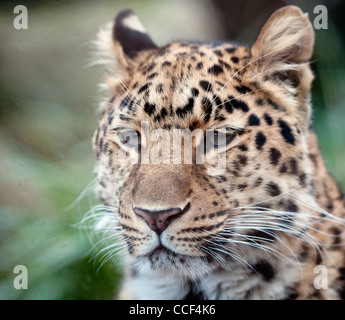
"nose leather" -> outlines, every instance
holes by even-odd
[[[178,208],[171,208],[163,210],[154,211],[140,208],[136,207],[133,208],[134,213],[144,219],[150,228],[158,234],[160,234],[168,227],[171,222],[185,213],[189,208],[190,204],[188,203],[184,209]]]

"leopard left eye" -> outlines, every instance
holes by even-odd
[[[222,148],[229,145],[232,141],[233,142],[237,135],[238,134],[234,131],[232,132],[214,131],[214,148]]]
[[[140,133],[137,132],[137,131],[129,129],[127,129],[119,132],[119,137],[122,144],[129,148],[138,148],[138,147],[140,144],[141,140]]]

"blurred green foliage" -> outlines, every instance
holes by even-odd
[[[72,206],[78,196],[93,179],[93,154],[91,148],[91,138],[97,122],[97,107],[98,99],[97,86],[100,76],[97,70],[85,67],[89,61],[89,41],[94,39],[98,27],[109,21],[118,10],[125,7],[133,8],[144,22],[148,21],[154,38],[158,43],[170,41],[178,37],[215,40],[221,27],[213,23],[213,30],[210,26],[213,17],[206,24],[204,17],[212,3],[208,1],[144,1],[23,1],[29,11],[29,30],[16,31],[13,27],[13,1],[2,1],[0,5],[0,180],[0,299],[112,299],[121,278],[120,271],[109,262],[102,264],[102,259],[94,258],[87,232],[82,231],[76,226],[82,217],[97,201],[91,192]],[[345,186],[345,127],[344,123],[345,99],[345,56],[344,35],[340,34],[330,18],[329,29],[317,31],[313,68],[316,74],[313,90],[314,122],[320,145],[329,169],[344,190]],[[16,290],[13,286],[13,268],[17,265],[26,265],[29,271],[29,290]],[[192,33],[177,28],[181,18]],[[180,16],[161,26],[170,17],[179,12]],[[194,25],[189,18],[192,14],[195,20]],[[196,7],[200,9],[198,17],[195,12]],[[313,4],[302,2],[306,6]]]

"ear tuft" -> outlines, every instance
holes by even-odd
[[[157,48],[138,18],[131,9],[126,9],[119,12],[116,16],[114,21],[113,32],[112,36],[114,41],[120,44],[125,55],[130,57],[134,57],[139,51],[148,50]]]
[[[251,50],[254,58],[258,59],[258,64],[265,67],[266,71],[270,70],[273,72],[281,72],[298,69],[298,64],[306,63],[311,58],[314,42],[314,32],[307,15],[302,12],[297,6],[286,6],[273,13],[262,28]]]

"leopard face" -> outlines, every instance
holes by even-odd
[[[117,236],[132,274],[174,274],[190,279],[197,279],[210,273],[251,267],[259,269],[268,260],[278,262],[283,256],[291,267],[295,265],[296,257],[309,246],[311,207],[317,206],[317,192],[315,186],[314,167],[310,144],[311,130],[309,94],[312,77],[308,61],[312,53],[313,31],[308,18],[296,7],[286,7],[272,15],[251,47],[239,46],[229,43],[174,42],[163,47],[156,47],[132,11],[126,10],[118,14],[109,34],[104,31],[99,37],[112,62],[106,65],[111,74],[105,81],[111,90],[93,139],[96,161],[97,193],[107,211],[101,224]],[[189,151],[192,162],[176,162],[172,160],[176,130],[188,130],[193,135]],[[196,163],[196,149],[207,140],[207,131],[213,139],[210,147],[203,147],[203,163]],[[220,155],[226,157],[221,170],[214,170]],[[267,267],[268,277],[275,273],[275,267]],[[220,149],[215,142],[220,136],[224,138]],[[177,157],[187,152],[178,150]],[[154,136],[161,131],[160,138]]]

